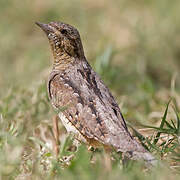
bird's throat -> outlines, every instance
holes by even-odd
[[[53,67],[54,70],[66,70],[75,60],[75,59],[67,54],[68,53],[63,52],[58,54],[53,54],[54,58]]]
[[[75,59],[62,49],[58,47],[55,46],[54,43],[50,42],[51,47],[53,55],[54,60],[53,61],[53,70],[64,70],[68,68],[70,64],[72,64],[73,63]]]

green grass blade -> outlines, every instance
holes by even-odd
[[[171,122],[173,125],[174,129],[177,129],[172,119]]]
[[[160,125],[160,129],[162,129],[165,123],[166,119],[169,106],[171,100],[170,99],[168,103],[164,114]],[[154,140],[154,144],[156,144],[158,142],[161,132],[158,132],[155,139]]]
[[[179,115],[177,111],[177,109],[173,108],[176,115],[177,121],[177,135],[180,135],[180,119]]]
[[[169,122],[165,121],[165,124],[167,125],[167,127],[169,127],[170,129],[176,129],[176,127],[174,126],[174,122],[171,120],[172,125]],[[173,125],[173,126],[172,126]]]
[[[133,131],[135,135],[139,140],[144,148],[148,150],[149,150],[148,146],[147,146],[142,142],[147,140],[146,139],[141,133],[140,133],[135,129],[128,123],[128,127],[129,125]]]

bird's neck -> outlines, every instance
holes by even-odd
[[[57,54],[59,55],[55,54],[54,55],[53,70],[64,70],[68,68],[75,60],[76,59],[70,56],[66,53],[62,52],[62,53]]]
[[[69,65],[73,63],[75,59],[72,57],[67,53],[63,50],[59,48],[58,48],[54,45],[55,44],[50,42],[51,47],[53,55],[54,60],[53,61],[53,70],[66,70],[64,69],[68,68]]]

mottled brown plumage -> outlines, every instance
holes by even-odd
[[[143,159],[151,163],[154,159],[151,154],[144,149],[130,134],[127,128],[126,123],[114,98],[108,89],[98,75],[94,71],[88,63],[85,57],[79,33],[73,26],[59,22],[52,22],[48,24],[35,23],[42,28],[48,37],[54,58],[53,69],[49,77],[48,84],[48,89],[49,97],[53,106],[59,111],[59,116],[68,131],[72,131],[78,135],[80,139],[93,146],[101,144],[107,146],[115,148],[117,150],[129,155],[134,159]]]

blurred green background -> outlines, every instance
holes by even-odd
[[[50,66],[51,63],[49,59],[52,58],[46,38],[39,29],[35,26],[34,22],[38,21],[47,23],[51,21],[62,21],[73,25],[79,29],[83,42],[86,55],[92,65],[95,60],[100,55],[109,47],[112,47],[113,55],[108,61],[117,68],[113,73],[117,73],[112,81],[119,80],[115,84],[118,82],[116,88],[123,93],[127,93],[126,88],[132,93],[141,82],[153,87],[151,90],[155,90],[159,88],[170,88],[172,77],[179,74],[180,60],[180,38],[179,34],[180,26],[179,12],[180,8],[178,0],[171,1],[165,0],[160,0],[156,2],[152,1],[138,0],[134,2],[127,0],[112,1],[76,0],[64,1],[56,0],[52,1],[32,0],[26,0],[22,2],[15,0],[0,0],[0,11],[1,14],[0,19],[1,23],[0,28],[1,48],[0,55],[1,64],[0,69],[0,87],[11,86],[18,83],[23,84],[31,84],[36,78],[41,80],[40,73]],[[179,78],[176,78],[176,82],[177,90],[179,90]]]
[[[86,56],[90,63],[101,76],[105,82],[111,89],[121,104],[125,103],[124,108],[134,106],[131,108],[140,108],[141,116],[145,111],[149,113],[155,107],[150,104],[152,97],[157,96],[162,99],[163,106],[167,102],[174,91],[180,92],[180,80],[179,76],[180,70],[180,17],[179,13],[180,9],[180,2],[176,0],[172,2],[167,0],[152,1],[138,0],[135,3],[129,0],[109,1],[97,0],[99,1],[89,0],[84,1],[82,0],[60,1],[61,0],[47,1],[38,0],[34,1],[26,0],[22,2],[15,0],[0,0],[0,15],[0,63],[0,93],[3,97],[4,92],[13,86],[22,87],[32,87],[35,82],[45,82],[50,71],[51,67],[52,57],[49,45],[46,37],[34,23],[36,21],[47,23],[51,21],[62,21],[74,25],[80,32],[84,47]]]
[[[86,57],[95,70],[99,73],[116,98],[127,120],[136,127],[141,127],[141,124],[151,124],[155,125],[159,124],[167,103],[170,98],[174,98],[174,102],[177,108],[180,107],[180,31],[180,0],[175,0],[171,1],[167,0],[138,0],[134,1],[128,0],[71,0],[67,1],[59,0],[0,0],[0,110],[1,118],[6,121],[3,132],[7,132],[13,123],[17,128],[22,127],[19,139],[18,138],[19,147],[26,143],[26,139],[34,128],[45,119],[49,119],[54,113],[48,101],[46,91],[45,84],[52,65],[52,57],[47,38],[35,24],[35,21],[47,23],[51,21],[61,21],[73,25],[79,30],[85,50]],[[168,119],[174,118],[171,112]],[[5,137],[3,133],[1,140]],[[3,148],[3,141],[0,141]],[[28,129],[29,125],[33,129]]]

